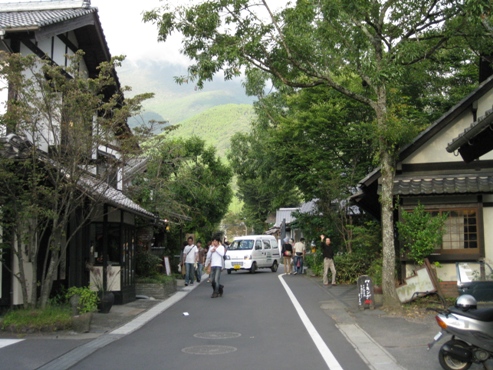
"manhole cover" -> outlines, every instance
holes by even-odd
[[[203,332],[205,333],[200,333],[194,334],[194,337],[202,339],[228,339],[240,337],[241,335],[240,333],[230,332]]]
[[[218,355],[225,354],[233,352],[237,350],[235,347],[228,346],[214,345],[200,345],[202,346],[197,346],[189,347],[182,349],[182,352],[189,354],[202,355]]]

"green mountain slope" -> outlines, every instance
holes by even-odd
[[[118,70],[118,75],[122,85],[131,86],[133,91],[125,93],[129,96],[136,94],[151,92],[155,94],[154,98],[148,100],[143,103],[144,113],[140,119],[146,120],[150,118],[161,121],[167,121],[172,124],[177,124],[202,112],[212,107],[227,104],[253,104],[254,98],[245,95],[241,80],[226,81],[216,76],[213,81],[207,82],[202,90],[198,89],[193,83],[179,85],[175,83],[174,76],[182,75],[187,73],[186,68],[182,66],[160,63],[154,61],[140,62],[136,64],[125,61],[123,65]],[[138,123],[138,119],[129,122],[132,128]]]
[[[178,128],[172,132],[172,136],[186,138],[194,135],[200,137],[209,145],[215,145],[217,153],[220,157],[225,157],[226,152],[230,147],[230,140],[233,135],[238,132],[250,132],[250,122],[254,119],[254,111],[252,105],[244,104],[225,104],[210,108],[178,124]]]

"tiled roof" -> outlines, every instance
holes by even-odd
[[[146,210],[119,191],[113,188],[106,183],[96,179],[91,174],[81,175],[78,182],[78,186],[88,193],[94,200],[106,203],[120,209],[126,210],[130,212],[135,213],[148,218],[155,218],[154,214]],[[14,134],[10,134],[5,137],[0,137],[0,155],[12,159],[22,159],[27,157],[23,153],[30,150],[32,143],[26,139]],[[40,160],[60,168],[52,159],[40,152]]]
[[[108,185],[108,184],[97,181],[91,177],[86,176],[81,178],[81,183],[84,183],[84,187],[91,192],[95,199],[102,200],[106,203],[120,209],[126,210],[135,213],[139,214],[148,218],[155,218],[154,214],[146,210],[119,191]]]
[[[456,176],[439,176],[433,177],[406,179],[400,179],[396,178],[394,181],[394,195],[412,195],[443,194],[478,193],[489,193],[493,192],[493,176],[486,175],[482,176],[462,175]]]
[[[74,1],[61,1],[47,2],[42,2],[12,3],[4,4],[0,4],[0,28],[8,30],[31,28],[38,28],[58,23],[96,12],[97,8],[90,8],[90,2]],[[45,6],[38,6],[40,4]],[[61,4],[66,6],[59,6]]]
[[[318,199],[314,199],[310,201],[303,203],[300,208],[300,213],[311,213],[317,210],[317,203]]]
[[[480,117],[468,127],[457,137],[452,140],[448,145],[446,149],[449,152],[453,152],[473,138],[489,127],[493,124],[493,108],[486,111],[484,115]]]

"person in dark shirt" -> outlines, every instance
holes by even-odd
[[[285,274],[291,275],[291,264],[293,252],[293,247],[291,243],[286,238],[285,242],[282,246],[282,253],[284,265],[284,270]]]
[[[326,237],[322,233],[321,238],[321,248],[323,253],[324,261],[324,265],[323,284],[328,287],[328,270],[330,269],[332,277],[332,286],[336,286],[336,271],[334,262],[333,257],[334,259],[334,251],[330,238]]]

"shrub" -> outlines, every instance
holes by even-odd
[[[379,255],[379,257],[374,259],[371,263],[368,270],[368,274],[371,278],[373,282],[374,285],[378,286],[382,286],[382,259]]]
[[[360,254],[354,253],[348,253],[344,254],[334,256],[334,261],[337,273],[337,282],[341,283],[352,284],[357,283],[358,277],[362,275],[367,275],[370,263],[368,259]]]
[[[305,256],[304,263],[306,267],[311,269],[314,275],[319,276],[323,275],[323,257],[321,252],[317,250],[316,253],[312,254],[308,254]]]
[[[423,265],[424,259],[434,251],[436,247],[441,245],[444,232],[444,227],[448,214],[433,214],[425,210],[425,208],[422,204],[418,204],[413,211],[403,211],[401,214],[402,222],[398,221],[397,226],[399,232],[399,236],[403,243],[404,251],[406,255],[419,265]]]
[[[161,259],[153,254],[147,251],[137,252],[135,259],[136,263],[136,274],[140,277],[148,277],[156,275],[158,272],[157,266],[161,263]]]
[[[89,312],[93,312],[97,310],[98,298],[97,292],[92,290],[88,287],[76,287],[74,286],[69,288],[66,294],[66,298],[69,299],[73,296],[78,296],[79,298],[77,306],[77,313],[81,314]]]
[[[152,276],[140,277],[137,278],[137,283],[145,283],[162,284],[166,284],[171,283],[175,280],[176,280],[174,276],[170,276],[162,274],[156,274]]]
[[[334,261],[336,269],[337,281],[339,283],[353,284],[356,283],[359,276],[368,274],[370,263],[367,257],[358,253],[345,253],[334,256]],[[305,257],[305,263],[313,272],[315,276],[323,276],[323,257],[321,252],[318,251],[314,254],[310,254]]]

